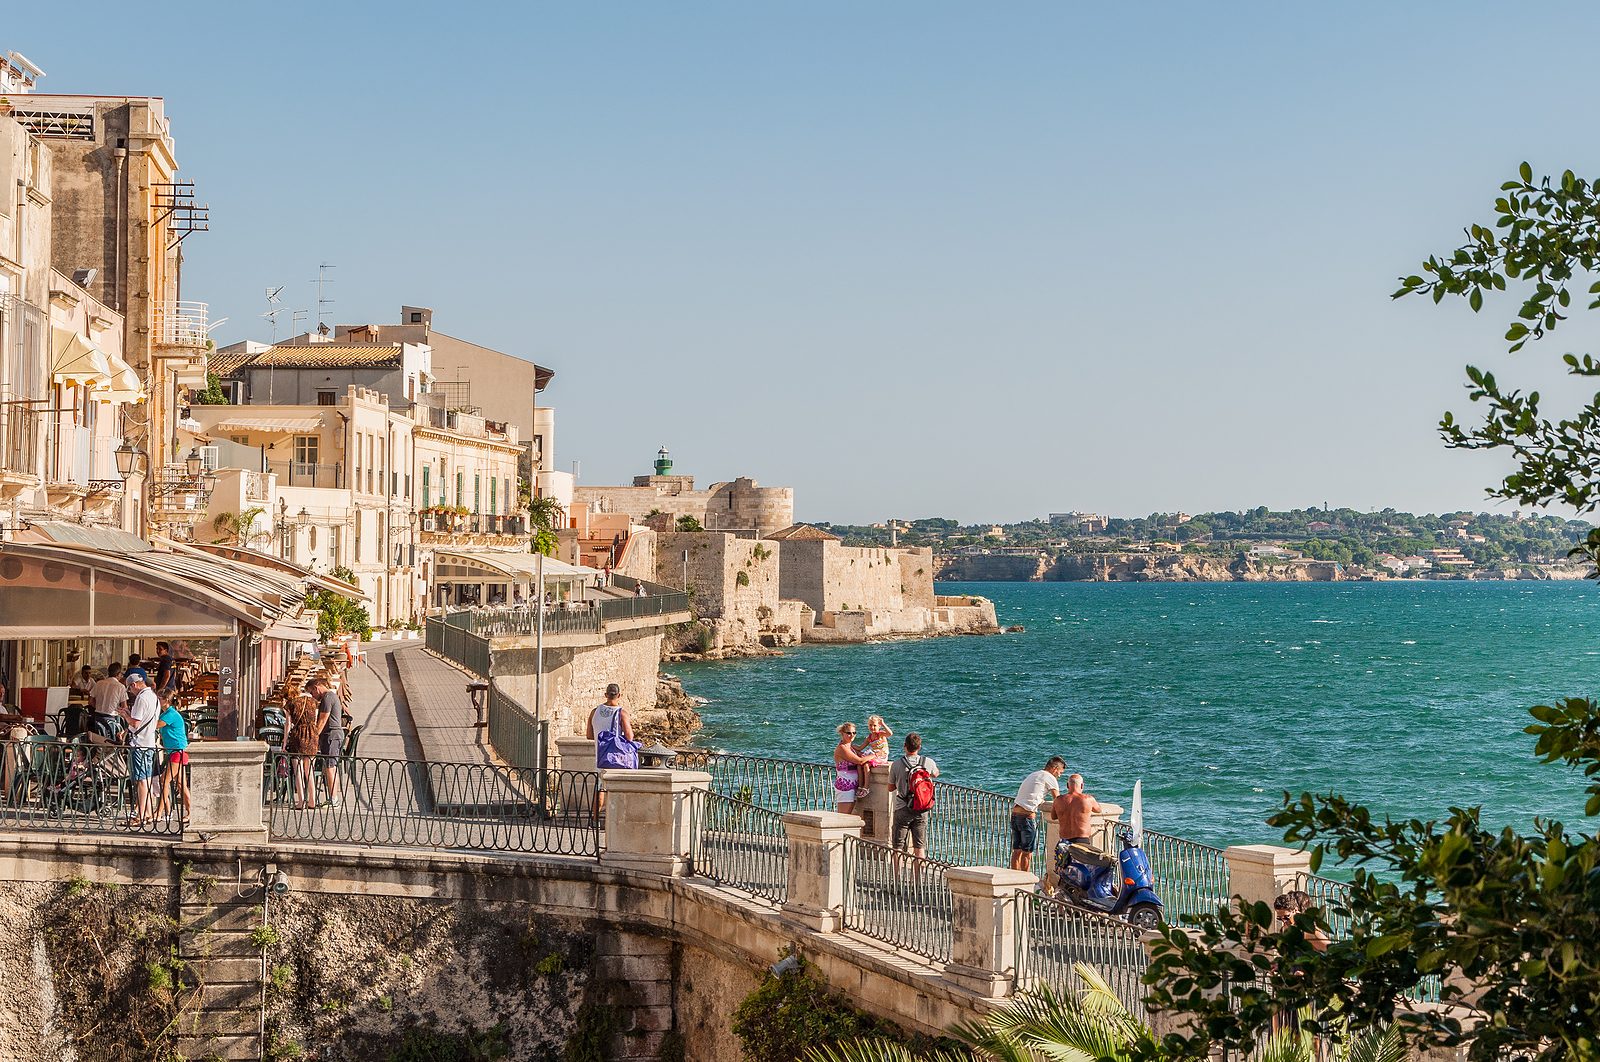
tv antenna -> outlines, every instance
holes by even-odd
[[[327,331],[322,331],[320,326],[323,324],[324,306],[333,304],[334,300],[324,297],[324,285],[334,283],[325,277],[326,271],[337,266],[323,263],[318,266],[318,277],[315,282],[318,288],[318,323],[321,334],[326,335]]]
[[[282,308],[280,307],[268,311],[260,315],[270,321],[272,328],[272,343],[276,344],[277,315],[282,312]],[[283,290],[283,286],[265,288],[265,297],[270,307],[282,302],[278,297]]]

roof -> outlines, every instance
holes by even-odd
[[[153,547],[148,542],[120,529],[92,527],[70,523],[50,521],[35,521],[29,523],[29,531],[36,533],[49,542],[83,546],[115,552],[131,553],[151,551]],[[18,532],[17,540],[24,541],[28,532]]]
[[[791,525],[778,531],[763,535],[764,539],[770,541],[775,540],[779,541],[802,540],[840,541],[839,537],[815,527],[801,523]]]
[[[521,551],[466,550],[434,548],[434,564],[453,558],[469,563],[492,568],[514,575],[536,576],[540,562],[540,554]],[[598,569],[571,564],[551,557],[543,557],[543,573],[546,578],[588,578],[602,574]]]
[[[403,364],[403,347],[399,344],[352,344],[316,343],[303,345],[285,344],[254,353],[239,352],[213,353],[208,360],[208,369],[220,376],[232,376],[253,368],[400,368]]]
[[[250,417],[246,416],[229,418],[218,421],[210,431],[225,432],[231,431],[244,432],[254,431],[272,433],[300,433],[317,431],[322,425],[321,416],[297,417]]]

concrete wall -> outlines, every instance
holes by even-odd
[[[656,626],[630,630],[607,631],[604,644],[558,647],[547,644],[544,652],[546,673],[542,714],[550,722],[550,736],[583,735],[591,710],[604,700],[605,686],[614,681],[622,687],[624,705],[635,711],[653,707],[656,702],[656,681],[659,668],[663,627]],[[505,691],[530,711],[535,707],[536,650],[530,648],[494,649],[490,669]]]

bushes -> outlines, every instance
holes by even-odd
[[[935,1046],[924,1036],[909,1037],[896,1025],[856,1009],[842,996],[834,994],[812,974],[813,966],[802,961],[798,969],[785,972],[782,976],[766,975],[761,985],[743,1001],[733,1015],[732,1030],[742,1043],[747,1062],[797,1062],[813,1046],[832,1046],[842,1042],[867,1037],[904,1044],[914,1053]]]

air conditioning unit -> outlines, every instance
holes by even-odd
[[[432,515],[423,515],[421,523],[422,530],[426,532],[434,532],[436,529],[436,518]]]

